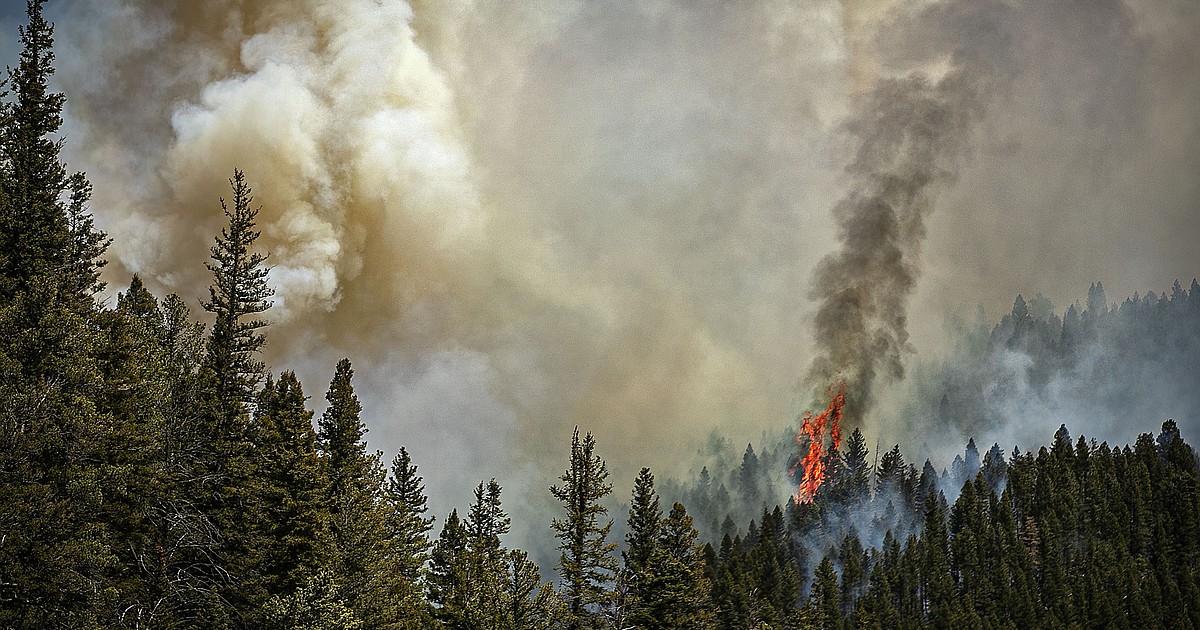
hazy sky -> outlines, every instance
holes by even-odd
[[[207,283],[204,263],[233,167],[243,168],[255,190],[277,298],[267,356],[275,370],[295,368],[318,407],[338,357],[353,360],[373,446],[391,455],[405,443],[428,480],[436,513],[467,502],[477,480],[497,476],[515,513],[540,500],[565,464],[572,426],[595,433],[623,497],[638,466],[683,470],[696,441],[714,427],[742,442],[789,425],[810,402],[809,365],[829,344],[814,341],[814,318],[838,273],[814,284],[814,268],[832,252],[873,304],[863,331],[889,334],[898,362],[937,352],[949,318],[984,305],[993,320],[1009,309],[1014,294],[1045,294],[1061,311],[1100,279],[1113,300],[1200,274],[1200,126],[1200,6],[1192,0],[964,0],[894,3],[883,0],[530,2],[354,0],[254,1],[78,0],[50,10],[58,29],[58,84],[69,96],[67,157],[94,181],[96,221],[115,238],[107,278],[118,289],[136,271],[158,292],[178,291],[196,305]],[[883,186],[887,176],[929,178],[896,206],[895,256],[862,260],[848,203]],[[890,440],[884,414],[866,415],[864,429]],[[0,20],[15,38],[10,2]]]

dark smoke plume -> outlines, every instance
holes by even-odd
[[[809,367],[808,382],[820,397],[833,382],[845,382],[849,402],[847,410],[853,420],[861,420],[872,404],[872,391],[878,377],[897,379],[903,376],[902,356],[909,347],[908,302],[917,281],[920,247],[926,233],[925,220],[934,207],[937,191],[954,178],[957,164],[962,161],[974,126],[984,112],[984,93],[994,75],[991,61],[964,51],[954,52],[948,63],[919,68],[902,77],[881,77],[859,100],[847,128],[858,143],[857,152],[847,171],[854,185],[834,207],[839,247],[821,261],[814,273],[811,295],[819,304],[815,317],[814,332],[818,354]],[[969,8],[935,4],[940,15],[918,18],[925,23],[940,16],[942,24],[971,24],[971,30],[996,33],[994,20],[1001,16],[993,3],[975,3]]]

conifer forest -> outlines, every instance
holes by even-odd
[[[976,0],[785,3],[473,3],[366,0],[241,3],[29,0],[15,16],[0,115],[0,629],[527,630],[548,629],[1200,628],[1200,456],[1189,442],[1200,428],[1200,285],[1195,278],[1198,142],[1194,75],[1139,101],[1183,49],[1194,65],[1200,10],[1189,2]],[[1120,291],[1148,278],[1170,288],[1110,296],[1099,278],[1065,290],[1048,276],[1081,277],[1052,233],[1020,228],[1021,203],[1046,213],[1111,203],[1162,203],[1181,224],[1163,231],[1109,208],[1079,222],[1132,239],[1142,223],[1163,249],[1086,247],[1098,259],[1183,261],[1114,280]],[[937,319],[925,306],[957,299],[1003,304],[1004,315]],[[1080,154],[1056,166],[1036,141],[1079,124]],[[1118,184],[1077,202],[1056,169]],[[801,104],[779,82],[829,83],[820,61],[841,86]],[[973,265],[1004,267],[1019,283],[972,286]],[[1020,252],[995,248],[1015,233],[1045,268],[1018,272]],[[1178,157],[1170,165],[1113,157],[1150,144]],[[987,194],[1012,204],[976,223],[958,223]],[[1031,99],[1099,90],[1094,101],[1055,100],[1050,112]],[[812,202],[822,242],[799,240]],[[783,173],[833,161],[828,179]],[[709,92],[718,73],[723,101],[684,104]],[[840,33],[824,57],[813,52],[826,31]],[[813,125],[837,134],[837,142],[802,135]]]

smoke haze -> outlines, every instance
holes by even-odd
[[[1164,286],[1199,270],[1197,193],[1200,8],[1189,0],[892,3],[883,1],[627,2],[546,1],[519,3],[384,0],[218,1],[83,0],[58,9],[59,81],[68,97],[68,158],[94,181],[96,219],[115,239],[107,276],[117,289],[135,272],[160,291],[200,297],[208,281],[202,262],[222,219],[217,202],[234,167],[244,168],[255,193],[276,298],[267,356],[276,369],[295,368],[318,401],[341,355],[353,360],[374,449],[410,448],[429,485],[435,514],[466,503],[477,480],[497,476],[514,517],[547,499],[545,489],[565,465],[572,426],[595,433],[622,497],[639,465],[668,473],[687,468],[696,443],[714,427],[742,442],[789,423],[811,401],[806,376],[855,366],[852,378],[870,386],[870,373],[898,374],[907,354],[940,350],[945,321],[957,310],[1005,311],[1016,292],[1042,292],[1065,304],[1090,282],[1101,278],[1114,296]],[[880,412],[861,419],[869,436],[902,425]]]

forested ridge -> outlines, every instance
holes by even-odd
[[[430,515],[416,454],[402,448],[389,460],[371,449],[349,359],[332,366],[323,414],[316,416],[294,371],[271,371],[261,360],[272,304],[267,253],[258,250],[252,172],[233,171],[228,191],[214,191],[213,206],[227,221],[211,247],[209,291],[196,314],[180,295],[154,296],[136,275],[112,303],[98,301],[108,237],[91,220],[87,178],[68,171],[61,157],[64,96],[51,91],[53,29],[32,0],[0,114],[0,594],[0,628],[363,628],[739,628],[1200,627],[1200,479],[1196,454],[1170,419],[1129,446],[1111,446],[1059,428],[1036,453],[992,447],[982,454],[972,440],[947,471],[908,462],[899,447],[873,454],[857,429],[827,461],[830,477],[811,502],[784,501],[787,447],[745,451],[738,465],[684,482],[661,482],[645,467],[630,488],[613,488],[597,437],[585,431],[564,437],[561,477],[546,492],[562,509],[545,517],[558,557],[553,577],[505,539],[513,525],[502,500],[502,479],[481,479],[462,514]],[[1191,361],[1200,320],[1200,285],[1132,299],[1111,310],[1100,287],[1093,285],[1086,311],[1072,306],[1063,318],[1018,297],[1012,314],[977,339],[985,351],[1018,350],[1032,357],[1032,381],[1069,368],[1093,346],[1119,357],[1171,353]],[[986,419],[987,400],[969,398],[982,376],[970,372],[944,381],[944,415]],[[608,509],[618,497],[629,512]]]

